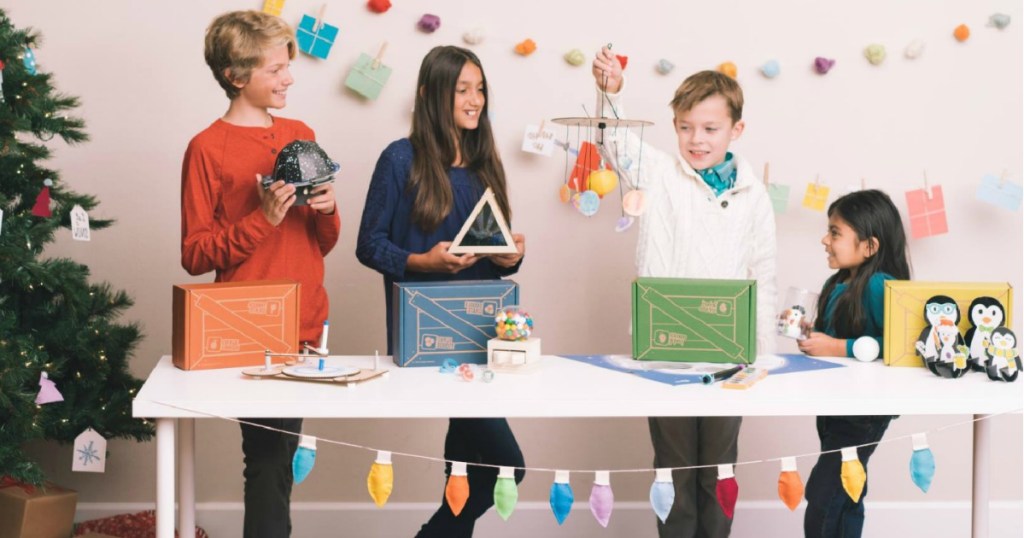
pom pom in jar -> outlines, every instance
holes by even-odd
[[[526,311],[517,306],[507,306],[500,311],[495,318],[497,337],[502,340],[515,341],[523,341],[528,339],[533,329],[533,319]]]

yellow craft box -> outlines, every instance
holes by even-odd
[[[961,314],[958,326],[962,335],[971,328],[967,310],[974,299],[983,296],[993,297],[1002,304],[1006,313],[1005,325],[1012,328],[1013,293],[1010,284],[1003,282],[981,283],[936,282],[889,280],[885,282],[884,303],[883,355],[885,364],[891,366],[924,366],[922,359],[916,354],[915,345],[926,325],[924,314],[925,301],[934,296],[943,295],[950,297],[956,301]]]

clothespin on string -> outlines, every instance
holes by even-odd
[[[866,190],[866,182],[864,177],[862,176],[860,179],[860,189],[861,191]]]
[[[924,189],[928,200],[932,200],[933,197],[927,176],[926,170],[923,170],[923,175]]]
[[[371,65],[371,70],[377,70],[381,67],[382,63],[382,59],[388,45],[387,41],[382,42],[382,43],[378,53],[374,59]]]
[[[324,16],[326,8],[326,3],[322,4],[319,10],[314,24],[313,31],[315,33],[319,32],[324,22]]]
[[[770,184],[769,177],[769,162],[766,161],[764,166],[763,179],[764,185],[767,189],[768,188]]]

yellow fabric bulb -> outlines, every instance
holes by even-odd
[[[845,491],[854,502],[859,502],[863,491],[866,480],[866,473],[864,468],[857,456],[856,448],[842,448],[843,459],[841,467],[841,480]]]
[[[377,459],[372,465],[367,478],[367,485],[370,496],[378,507],[383,507],[393,490],[393,467],[390,461],[390,452],[379,452]],[[387,455],[382,457],[382,453]]]

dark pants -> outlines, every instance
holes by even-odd
[[[290,497],[293,481],[291,462],[298,445],[298,436],[280,433],[242,423],[242,448],[244,456],[244,518],[243,537],[248,538],[287,538],[291,533],[290,510]],[[301,432],[303,419],[241,419],[250,422],[296,433]]]
[[[522,453],[505,418],[482,418],[462,419],[451,418],[445,444],[445,460],[472,463],[484,463],[504,466],[521,467],[525,465]],[[485,513],[493,504],[494,487],[499,469],[469,465],[468,469],[469,497],[459,516],[455,517],[443,495],[441,506],[416,535],[420,538],[460,538],[472,536],[476,519]],[[526,471],[518,468],[515,472],[516,483],[521,482]],[[446,476],[450,474],[451,466],[446,464]]]
[[[737,440],[742,417],[649,417],[649,426],[655,454],[654,464],[656,468],[727,464],[734,464],[737,459]],[[732,520],[725,515],[718,502],[716,493],[717,479],[717,467],[695,470],[677,470],[672,473],[675,497],[670,513],[665,522],[657,521],[659,536],[663,538],[726,537],[730,534]]]
[[[843,488],[841,480],[841,455],[838,451],[820,455],[809,476],[805,490],[805,496],[808,502],[804,520],[804,531],[807,538],[827,537],[860,538],[865,518],[863,502],[868,492],[867,479],[859,502],[854,503]],[[818,416],[817,427],[822,451],[835,450],[858,445],[880,441],[893,417],[889,416]],[[877,445],[872,445],[858,448],[858,456],[867,474],[868,462]]]

